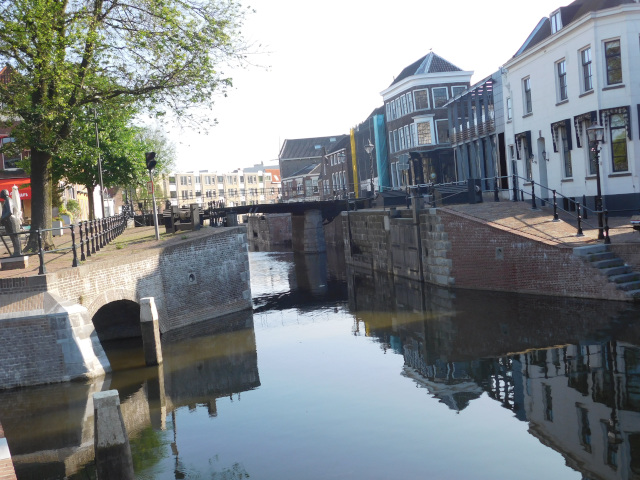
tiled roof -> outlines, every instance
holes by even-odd
[[[293,177],[305,175],[312,173],[319,173],[317,172],[312,172],[321,164],[317,163],[313,163],[308,165],[297,171],[288,177]]]
[[[575,21],[592,12],[603,10],[625,4],[630,4],[637,3],[636,0],[576,0],[569,5],[559,8],[562,24],[562,30]],[[535,28],[529,35],[527,39],[513,57],[516,57],[543,41],[552,35],[550,19],[546,17],[540,20]]]
[[[344,149],[349,149],[350,145],[350,137],[345,135],[338,141],[335,144],[334,143],[330,149],[327,149],[327,154],[330,154],[337,151]]]
[[[323,148],[328,151],[334,148],[334,144],[347,135],[337,135],[335,136],[298,139],[286,139],[281,149],[279,157],[280,161],[286,160],[312,158],[321,157],[323,154]]]
[[[463,70],[443,58],[432,52],[429,52],[428,54],[403,69],[401,73],[395,78],[391,85],[393,85],[402,80],[408,77],[415,75],[434,73],[461,71]]]

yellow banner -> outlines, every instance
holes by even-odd
[[[351,152],[352,166],[353,174],[354,190],[355,198],[359,198],[359,186],[357,170],[356,144],[355,141],[355,129],[351,129],[350,134]]]

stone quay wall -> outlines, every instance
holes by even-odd
[[[561,296],[629,301],[624,293],[607,281],[606,277],[579,257],[574,256],[572,247],[547,243],[538,238],[524,236],[460,213],[434,208],[422,210],[366,210],[342,214],[343,234],[346,264],[356,268],[382,272],[402,278],[417,280],[438,286]]]
[[[8,388],[99,376],[111,369],[96,333],[91,319],[101,307],[113,301],[128,300],[138,303],[142,297],[154,297],[159,315],[160,329],[162,333],[209,319],[251,308],[251,300],[247,238],[245,226],[220,229],[213,229],[192,239],[162,248],[135,251],[132,256],[118,256],[37,277],[0,281],[0,388]]]
[[[288,213],[284,214],[273,214],[250,216],[247,219],[247,228],[248,238],[251,245],[260,249],[268,249],[276,247],[291,247],[292,243],[292,231],[291,214]]]

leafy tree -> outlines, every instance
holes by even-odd
[[[135,110],[123,106],[110,104],[108,108],[101,107],[90,111],[86,111],[84,117],[75,122],[70,138],[59,149],[53,160],[53,179],[84,185],[88,194],[90,218],[94,218],[95,210],[93,192],[100,183],[105,187],[137,185],[146,170],[143,153],[149,148],[149,144],[145,144],[141,135],[142,129],[131,125]]]
[[[0,0],[0,64],[8,64],[9,72],[0,84],[0,103],[4,117],[18,122],[13,133],[20,146],[31,149],[32,230],[50,227],[53,163],[65,157],[59,153],[74,131],[74,127],[89,108],[117,99],[121,104],[134,103],[160,116],[170,109],[181,118],[187,117],[191,105],[212,105],[214,93],[224,92],[231,82],[218,68],[230,62],[244,63],[245,46],[239,30],[244,18],[244,9],[234,0],[137,0],[133,2],[113,0]],[[46,235],[45,245],[51,245],[51,237]],[[33,248],[36,239],[32,236],[29,247]]]

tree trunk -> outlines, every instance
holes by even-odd
[[[27,251],[38,252],[38,242],[37,229],[52,229],[52,201],[51,154],[36,149],[32,149],[30,158],[31,172],[32,216],[31,233],[26,248]],[[50,230],[42,233],[43,249],[50,250],[55,248],[52,233]]]
[[[95,185],[84,185],[87,190],[88,196],[89,216],[89,220],[95,220],[95,208],[94,195]]]

